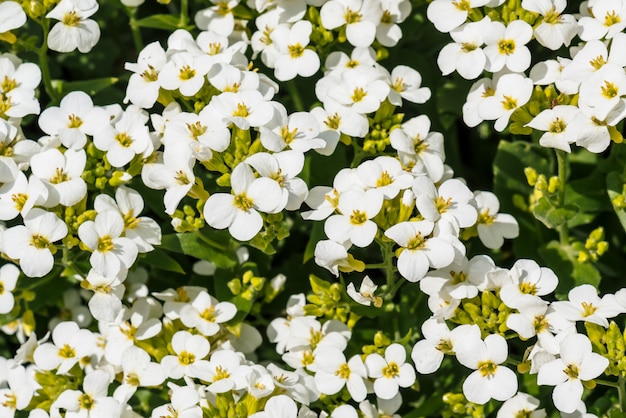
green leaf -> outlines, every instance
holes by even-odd
[[[173,15],[167,14],[156,14],[136,21],[136,25],[140,27],[144,27],[164,30],[189,29],[193,28],[188,25],[186,26],[181,25],[179,17]]]
[[[196,233],[179,233],[177,234],[170,234],[163,236],[160,247],[167,250],[192,256],[204,260],[212,262],[218,267],[223,268],[232,268],[238,263],[236,252],[217,248],[199,237]]]
[[[533,211],[534,216],[549,228],[553,229],[563,224],[574,217],[578,212],[578,208],[574,205],[569,204],[562,207],[554,207],[547,198],[543,197],[538,200],[538,202]]]
[[[623,178],[620,173],[614,172],[610,172],[606,178],[606,182],[608,195],[614,210],[624,230],[626,230],[626,210],[615,206],[614,201],[618,196],[622,194],[624,182]]]
[[[101,78],[89,80],[69,82],[62,80],[52,80],[52,87],[56,90],[63,96],[73,91],[83,91],[92,96],[101,91],[113,85],[119,81],[119,78],[115,77],[107,77],[105,78]]]
[[[550,266],[560,280],[556,292],[558,296],[565,296],[572,287],[584,284],[589,284],[598,287],[602,276],[592,263],[582,263],[578,262],[576,252],[570,247],[565,247],[556,241],[552,241],[542,246],[537,250],[544,260],[549,260]]]
[[[185,274],[185,272],[181,265],[172,257],[162,250],[156,248],[155,250],[147,253],[144,257],[144,261],[148,264],[157,268],[168,271],[183,274]]]
[[[310,232],[310,236],[305,249],[303,256],[303,263],[305,263],[311,259],[314,255],[315,248],[317,243],[325,237],[324,233],[323,222],[314,222]]]

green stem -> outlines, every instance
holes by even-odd
[[[227,252],[231,250],[228,247],[218,243],[215,241],[211,239],[198,230],[196,230],[195,233],[201,240],[210,246],[221,251]]]
[[[296,84],[293,79],[287,82],[287,87],[289,91],[295,110],[299,112],[306,111],[300,94]]]
[[[388,266],[384,263],[378,263],[376,264],[366,264],[365,267],[367,269],[384,269]]]
[[[39,65],[41,69],[44,86],[45,91],[53,102],[57,102],[59,98],[58,92],[53,88],[49,67],[47,54],[48,50],[47,41],[50,23],[48,19],[42,19],[42,21],[38,21],[42,27],[43,37],[42,44],[38,51]]]
[[[136,7],[127,7],[126,11],[129,18],[129,23],[132,33],[134,45],[138,54],[144,48],[141,34],[139,26],[137,26],[137,21],[136,17],[137,9]]]
[[[183,28],[187,26],[188,20],[188,0],[181,0],[181,6],[179,24],[180,27]]]
[[[620,411],[625,412],[626,410],[626,379],[625,381],[621,374],[617,381],[617,391],[619,398],[619,407]]]
[[[561,150],[556,150],[557,164],[558,175],[559,181],[558,204],[559,208],[565,206],[565,197],[567,177],[567,166],[566,153]],[[569,245],[569,230],[566,221],[558,227],[558,229],[561,245]]]
[[[598,379],[594,379],[594,382],[599,385],[616,388],[617,388],[619,392],[620,385],[618,380],[618,382],[614,382],[605,380]],[[620,403],[621,405],[622,393],[622,392],[620,392]]]

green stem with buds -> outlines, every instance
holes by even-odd
[[[136,7],[128,7],[125,9],[129,19],[129,25],[131,28],[133,38],[134,46],[138,54],[143,48],[143,42],[139,26],[137,26],[137,21],[136,17],[137,9]]]
[[[557,164],[558,176],[559,180],[558,203],[558,207],[563,207],[565,204],[565,187],[567,179],[567,168],[566,153],[561,150],[556,150]],[[558,228],[559,235],[561,244],[566,246],[569,245],[569,230],[567,224],[567,222],[563,222]]]
[[[36,20],[41,26],[43,35],[42,44],[38,51],[39,66],[40,66],[42,74],[42,79],[44,84],[44,88],[47,94],[53,102],[58,102],[59,98],[59,93],[53,88],[47,56],[48,49],[47,42],[50,25],[49,19]]]

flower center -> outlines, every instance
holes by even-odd
[[[85,393],[81,395],[80,395],[78,399],[79,405],[81,409],[91,410],[94,407],[95,403],[93,397],[90,395]]]
[[[578,379],[578,376],[579,372],[578,367],[574,364],[568,364],[564,370],[562,371],[571,379]]]
[[[617,24],[621,22],[621,18],[614,9],[611,11],[606,13],[604,23],[605,26],[613,26],[611,25]]]
[[[16,193],[11,196],[12,201],[15,203],[15,207],[17,210],[21,212],[28,198],[28,195],[21,193]]]
[[[208,54],[213,56],[219,54],[219,53],[221,50],[221,43],[217,42],[213,42],[215,43],[210,43],[209,46]]]
[[[178,360],[181,365],[185,365],[186,366],[191,364],[195,362],[195,355],[192,353],[186,351],[182,351],[178,356]]]
[[[4,393],[5,401],[1,404],[0,405],[4,406],[6,408],[13,409],[13,410],[17,409],[17,398],[14,393]]]
[[[557,24],[561,22],[561,18],[560,14],[556,12],[556,8],[553,6],[551,10],[546,13],[543,20],[545,23],[552,24]]]
[[[456,272],[454,271],[450,271],[450,275],[452,279],[452,284],[455,285],[462,283],[464,283],[467,279],[468,278],[467,274],[463,271]]]
[[[333,130],[337,130],[340,126],[341,118],[338,113],[333,114],[335,115],[329,116],[327,118],[325,122],[324,120],[324,124],[329,128]]]
[[[347,363],[344,363],[339,367],[337,371],[335,371],[335,375],[341,378],[346,380],[349,379],[351,371]]]
[[[104,235],[106,236],[99,237],[97,245],[97,251],[103,253],[113,250],[115,245],[114,244],[112,239],[110,235]]]
[[[71,27],[76,26],[80,23],[81,18],[77,15],[76,11],[72,11],[68,13],[67,13],[63,16],[62,23],[66,25]]]
[[[211,306],[202,311],[200,314],[200,317],[205,320],[209,322],[215,322],[215,307]]]
[[[469,0],[462,0],[458,1],[455,1],[451,3],[459,10],[462,11],[469,11],[471,7],[470,2]]]
[[[127,148],[131,146],[133,141],[132,140],[130,136],[125,132],[120,132],[122,133],[118,133],[115,137],[115,139],[122,147]]]
[[[40,249],[49,248],[50,244],[50,242],[46,237],[39,234],[33,234],[30,241],[31,245],[38,249]]]
[[[605,85],[601,87],[602,93],[603,96],[608,99],[611,99],[617,96],[618,96],[619,90],[617,86],[615,84],[605,80]]]
[[[513,110],[517,108],[517,99],[514,98],[510,96],[503,96],[503,100],[501,102],[502,105],[505,110]]]
[[[249,116],[250,115],[249,110],[246,105],[242,103],[238,103],[236,109],[233,111],[232,116],[235,117],[242,117],[244,118]]]
[[[184,81],[192,79],[195,75],[196,73],[197,72],[188,65],[184,65],[180,68],[179,73],[179,78]]]
[[[125,382],[130,385],[133,386],[138,387],[140,384],[140,380],[136,373],[129,373],[126,377]]]
[[[72,114],[68,116],[68,118],[69,122],[67,126],[69,128],[79,128],[83,123],[83,121],[79,117],[74,114]]]
[[[550,133],[561,133],[565,130],[567,125],[566,124],[562,119],[557,117],[556,119],[555,119],[550,123],[549,130]]]
[[[596,70],[601,68],[601,67],[607,63],[607,62],[604,56],[600,55],[595,58],[590,60],[589,63],[592,67],[596,69]]]
[[[380,178],[378,178],[376,183],[376,187],[383,187],[392,184],[393,181],[391,177],[387,171],[383,171]]]
[[[364,212],[355,209],[351,215],[350,216],[350,220],[351,224],[356,225],[360,225],[364,224],[367,220],[367,214]]]
[[[445,354],[452,354],[453,352],[453,347],[452,342],[448,339],[441,339],[435,348],[439,351]]]
[[[406,247],[407,249],[412,251],[417,250],[419,250],[425,247],[426,239],[422,236],[421,232],[418,232],[418,234],[411,238],[408,242]]]
[[[203,126],[200,122],[201,121],[197,121],[193,124],[187,122],[186,126],[191,135],[194,140],[198,140],[198,137],[202,135],[207,131],[207,127]]]
[[[479,213],[478,222],[480,224],[488,225],[493,223],[495,221],[495,217],[491,215],[490,214],[489,209],[487,209]]]
[[[280,132],[283,139],[287,144],[290,144],[295,138],[299,129],[295,128],[291,131],[290,131],[288,126],[284,126],[286,127],[282,127]]]
[[[14,79],[12,79],[5,75],[2,83],[0,83],[0,91],[7,93],[17,87],[17,81]]]
[[[53,184],[57,184],[70,180],[69,176],[66,174],[62,168],[57,168],[56,167],[54,176],[48,181]]]
[[[358,87],[356,88],[355,88],[351,97],[352,101],[355,103],[360,102],[367,94],[367,93],[362,87]]]
[[[463,52],[468,53],[473,51],[477,49],[478,47],[478,45],[474,43],[468,42],[464,42],[462,43],[461,44],[461,48]]]
[[[382,372],[384,377],[390,379],[388,378],[393,378],[398,375],[399,375],[399,366],[394,362],[389,362],[387,366],[383,368]]]
[[[187,185],[191,183],[186,173],[185,174],[182,170],[178,170],[176,173],[175,179],[179,184],[183,185]]]
[[[253,206],[253,201],[247,197],[246,193],[241,193],[243,194],[236,195],[234,199],[234,206],[243,211],[247,211],[251,209]]]
[[[549,324],[544,315],[540,315],[535,317],[533,322],[534,328],[534,329],[537,334],[545,331],[549,329]]]
[[[536,295],[537,291],[537,287],[536,284],[527,282],[523,282],[519,284],[519,289],[521,293],[526,294],[532,295]]]
[[[435,202],[435,204],[437,211],[441,214],[446,212],[448,208],[452,205],[452,199],[450,198],[444,199],[443,197],[439,196]]]
[[[123,217],[124,225],[126,229],[132,229],[136,228],[139,224],[141,220],[135,217],[134,216],[134,210],[130,209],[128,213],[126,213]]]
[[[153,66],[149,65],[148,64],[148,69],[141,73],[141,77],[146,81],[150,82],[154,82],[158,80],[158,75],[156,71]]]
[[[362,16],[359,12],[355,11],[353,11],[349,8],[347,8],[345,14],[346,25],[347,24],[351,24],[359,22],[362,20]]]
[[[298,43],[294,45],[288,45],[288,49],[290,57],[293,59],[299,58],[303,55],[305,48],[299,43]]]
[[[479,372],[480,372],[483,377],[492,377],[496,373],[498,366],[494,362],[490,361],[486,361],[484,362],[479,362],[478,367]]]
[[[217,366],[215,369],[215,374],[213,378],[213,382],[224,379],[229,378],[230,376],[227,369],[222,368],[221,366]]]
[[[404,92],[406,89],[406,85],[401,77],[399,77],[395,79],[391,87],[392,87],[393,90],[399,93]]]
[[[590,316],[596,312],[598,308],[593,305],[593,304],[585,302],[583,302],[582,301],[581,306],[583,309],[583,317],[587,317]]]
[[[66,344],[59,349],[58,353],[59,357],[66,359],[70,359],[75,357],[76,356],[76,352],[75,351],[70,345]]]
[[[499,53],[505,55],[510,55],[514,53],[516,48],[515,41],[511,39],[503,39],[499,41],[498,46]]]

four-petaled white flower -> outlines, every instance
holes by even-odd
[[[384,357],[376,353],[368,355],[365,361],[365,364],[368,371],[368,376],[375,379],[374,384],[374,391],[377,396],[383,399],[392,399],[398,392],[400,387],[406,388],[410,386],[414,383],[416,378],[415,371],[412,365],[406,362],[406,352],[404,346],[397,343],[393,343],[386,348]]]
[[[49,49],[59,52],[70,52],[76,49],[83,53],[87,53],[95,46],[99,39],[100,35],[100,30],[96,21],[88,18],[94,14],[98,9],[98,4],[96,0],[62,0],[55,8],[46,15],[46,18],[60,20],[52,27],[47,39]]]

